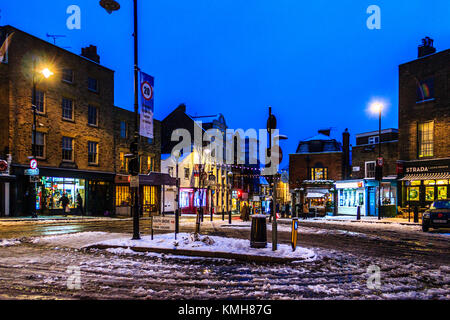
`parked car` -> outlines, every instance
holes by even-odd
[[[450,200],[439,200],[434,202],[427,211],[423,214],[422,225],[422,229],[425,233],[431,228],[450,228]]]

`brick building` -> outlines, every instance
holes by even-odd
[[[162,199],[162,187],[165,185],[174,185],[175,181],[167,173],[161,174],[161,122],[154,119],[154,139],[149,139],[144,137],[140,137],[139,150],[140,176],[140,197],[142,214],[147,215],[154,215],[160,213],[160,206]],[[115,106],[114,111],[114,131],[115,153],[115,210],[117,215],[131,215],[131,199],[128,166],[128,159],[125,155],[130,154],[130,144],[133,140],[135,127],[135,113]]]
[[[438,53],[433,46],[433,40],[425,38],[419,49],[418,59],[399,65],[399,158],[398,171],[401,182],[401,190],[400,205],[404,207],[409,205],[423,208],[434,200],[450,198],[450,95],[450,49]]]
[[[28,215],[33,205],[30,195],[34,185],[24,173],[29,167],[29,158],[32,154],[33,118],[32,106],[33,78],[36,83],[36,100],[37,120],[35,152],[40,172],[37,188],[37,198],[36,205],[41,213],[57,213],[63,209],[59,200],[62,194],[66,193],[70,201],[69,206],[73,211],[76,207],[76,197],[79,192],[87,213],[91,215],[102,215],[106,212],[112,212],[114,173],[114,138],[112,133],[113,123],[114,88],[114,71],[100,65],[100,59],[94,46],[83,49],[83,55],[79,56],[10,26],[0,27],[0,37],[11,39],[7,56],[0,64],[0,121],[2,125],[0,131],[0,158],[6,158],[9,153],[12,158],[12,174],[16,177],[9,194],[14,200],[10,211],[10,215]],[[54,75],[46,80],[39,71],[49,68]]]
[[[289,159],[289,187],[294,196],[294,204],[302,204],[306,203],[310,210],[316,210],[322,214],[331,210],[331,204],[336,202],[334,190],[334,182],[340,180],[347,178],[349,174],[349,134],[347,130],[343,133],[343,143],[336,141],[338,140],[330,138],[330,130],[321,130],[316,136],[299,142],[299,144],[295,154],[290,154]]]

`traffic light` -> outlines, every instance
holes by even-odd
[[[129,161],[129,174],[133,176],[138,176],[139,174],[139,162],[138,158],[130,158]]]

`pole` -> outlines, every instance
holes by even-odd
[[[381,220],[381,208],[382,210],[381,203],[381,191],[382,177],[382,173],[379,182],[379,189],[378,208],[378,220]],[[379,134],[378,151],[379,155],[378,153],[379,158],[381,158],[381,108],[380,106],[379,115]],[[382,166],[380,169],[381,173],[382,171]]]
[[[275,174],[272,178],[272,183],[273,181],[272,188],[272,221],[272,251],[276,251],[277,249],[277,230],[276,209],[276,176]],[[272,156],[272,130],[270,120],[272,117],[272,109],[270,106],[269,108],[269,149],[271,153],[271,158]]]
[[[179,208],[180,208],[179,204],[180,200],[179,193],[180,188],[179,173],[179,167],[178,160],[179,160],[177,157],[176,168],[176,179],[177,197],[176,195],[177,207],[175,213],[175,240],[179,231]]]
[[[33,85],[32,100],[33,122],[32,131],[33,139],[31,147],[32,147],[32,158],[35,159],[36,157],[36,134],[37,136],[36,129],[37,124],[36,113],[37,109],[36,102],[36,60],[33,60],[33,66],[32,77]],[[36,199],[37,183],[33,182],[30,186],[31,192],[30,191],[31,205],[31,215],[33,218],[37,218],[36,205]]]
[[[139,138],[139,121],[138,98],[139,77],[138,58],[138,5],[137,0],[133,0],[134,8],[134,102],[135,122],[134,143],[138,146]],[[140,208],[139,189],[139,185],[137,188],[133,188],[134,195],[133,218],[133,236],[132,240],[140,240],[139,223]],[[137,160],[139,154],[138,147],[134,152],[134,156]],[[139,173],[136,174],[139,176]]]
[[[228,189],[227,200],[227,210],[229,218],[229,223],[231,226],[232,222],[232,209],[230,205],[231,198],[230,195],[232,189],[231,186],[231,182],[230,184],[228,173],[227,175],[227,185]]]

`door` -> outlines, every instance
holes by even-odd
[[[374,187],[369,187],[368,190],[368,216],[376,216],[376,188]]]

